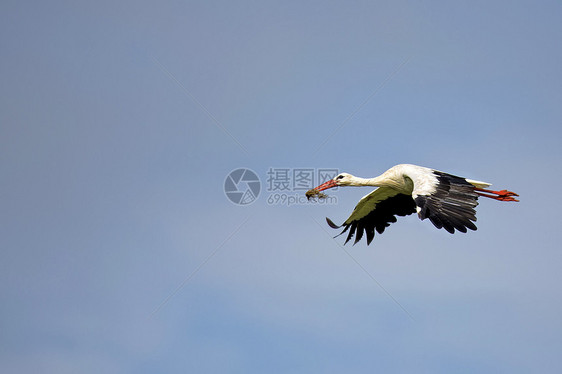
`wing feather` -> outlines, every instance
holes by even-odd
[[[350,229],[344,244],[348,242],[355,236],[354,244],[360,241],[365,233],[368,246],[374,238],[375,232],[382,234],[388,225],[397,221],[395,215],[404,216],[414,213],[416,210],[416,205],[412,197],[391,188],[384,187],[380,187],[362,198],[357,205],[347,220],[340,226],[335,225],[329,218],[326,219],[331,228],[345,228],[339,235]]]
[[[478,196],[474,190],[474,185],[469,182],[464,178],[437,171],[433,171],[435,182],[435,190],[430,192],[417,190],[414,182],[413,196],[417,207],[419,217],[423,220],[427,218],[439,229],[443,228],[453,234],[455,230],[466,233],[467,229],[476,230],[476,213],[475,208],[478,204],[477,200]]]

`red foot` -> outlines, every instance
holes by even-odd
[[[504,201],[513,201],[517,202],[520,201],[516,199],[511,196],[498,196],[493,198],[497,199],[495,200]]]
[[[513,192],[506,190],[502,190],[498,192],[496,192],[496,193],[501,196],[519,196],[519,195]]]
[[[516,199],[512,196],[519,196],[519,195],[513,192],[506,190],[496,191],[483,189],[479,188],[475,188],[475,191],[477,191],[477,194],[481,196],[490,198],[495,199],[501,201],[513,201],[517,202],[520,201]]]

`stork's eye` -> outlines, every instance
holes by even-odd
[[[343,178],[345,176],[341,175],[339,175],[335,178],[337,179],[338,179],[338,180]]]

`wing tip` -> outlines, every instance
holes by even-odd
[[[330,218],[326,217],[327,224],[332,228],[334,229],[338,229],[341,228],[341,225],[336,225]]]

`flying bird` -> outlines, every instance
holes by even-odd
[[[306,197],[326,197],[320,191],[339,186],[370,186],[379,187],[361,199],[347,220],[341,225],[334,224],[332,220],[326,218],[328,225],[335,229],[344,228],[338,236],[348,231],[348,235],[344,244],[348,242],[355,236],[354,244],[360,241],[365,233],[368,246],[375,236],[375,231],[382,234],[388,225],[397,221],[396,216],[405,216],[416,212],[421,220],[428,218],[438,230],[443,228],[452,234],[457,230],[466,234],[467,229],[476,230],[476,213],[475,208],[478,204],[478,197],[482,196],[502,201],[518,201],[513,197],[520,195],[506,190],[496,191],[485,189],[491,185],[490,183],[472,180],[424,167],[408,164],[400,164],[391,168],[378,177],[370,178],[360,178],[347,173],[342,173],[306,193]]]

